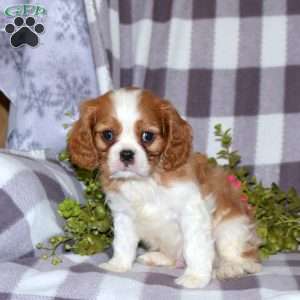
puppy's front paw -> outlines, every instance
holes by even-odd
[[[118,272],[120,273],[122,272],[126,272],[131,269],[131,265],[129,264],[124,263],[123,261],[112,258],[112,259],[105,263],[100,264],[99,267],[105,270],[113,272]]]
[[[186,288],[202,288],[206,286],[210,281],[210,276],[203,276],[196,274],[191,273],[187,273],[185,274],[184,274],[175,280],[175,283],[182,286]]]

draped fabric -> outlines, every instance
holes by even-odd
[[[160,96],[169,99],[194,128],[194,148],[214,156],[219,146],[215,142],[213,133],[215,124],[220,123],[226,128],[232,128],[234,147],[242,156],[242,163],[250,167],[254,174],[266,184],[278,181],[283,188],[294,186],[300,191],[300,133],[298,129],[300,125],[300,1],[249,0],[243,1],[204,0],[174,1],[170,0],[158,1],[123,0],[97,1],[86,0],[85,3],[95,62],[99,89],[103,93],[109,89],[132,85],[152,90]]]
[[[89,34],[83,2],[71,0],[34,1],[10,0],[0,0],[0,89],[11,102],[10,109],[7,148],[22,150],[43,149],[48,148],[58,151],[65,147],[67,129],[64,128],[64,124],[68,124],[76,118],[79,104],[82,100],[100,94],[97,85]],[[46,9],[46,15],[33,16],[36,24],[43,24],[44,32],[38,35],[39,43],[35,48],[27,45],[14,48],[9,44],[11,35],[4,31],[6,24],[14,24],[15,17],[11,17],[4,14],[6,8],[20,5],[18,10],[22,11],[23,4],[32,5],[40,5]],[[64,114],[70,113],[74,116],[73,119]],[[21,16],[25,23],[27,16]],[[15,26],[15,32],[21,28]]]

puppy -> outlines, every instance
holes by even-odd
[[[254,225],[245,205],[241,199],[242,194],[240,186],[232,184],[233,175],[218,167],[212,167],[205,156],[192,151],[192,131],[190,126],[176,111],[168,101],[161,99],[149,91],[133,88],[115,89],[96,99],[87,101],[81,105],[80,118],[74,125],[69,136],[68,147],[72,162],[80,167],[88,169],[99,169],[102,184],[114,221],[113,257],[99,267],[116,272],[124,272],[129,271],[136,257],[137,244],[141,241],[148,245],[149,251],[137,258],[138,262],[153,266],[173,266],[184,261],[185,267],[184,274],[175,280],[177,284],[188,288],[205,287],[211,279],[214,265],[217,278],[228,278],[241,276],[247,273],[254,273],[260,270],[257,254],[258,242]]]

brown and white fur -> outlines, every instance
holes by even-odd
[[[215,266],[217,278],[228,278],[241,276],[245,274],[259,272],[260,266],[257,256],[258,240],[255,233],[255,227],[245,206],[240,200],[241,190],[231,185],[227,178],[229,173],[218,167],[213,167],[208,164],[206,156],[192,151],[192,131],[188,123],[182,119],[169,102],[161,99],[149,91],[133,88],[126,88],[109,92],[96,99],[87,101],[81,105],[80,119],[73,125],[68,144],[72,162],[81,167],[91,169],[99,168],[104,191],[113,216],[114,226],[113,257],[99,267],[110,271],[127,272],[135,261],[138,242],[142,240],[148,245],[150,250],[137,258],[138,262],[149,265],[166,266],[174,266],[183,259],[186,267],[183,275],[176,279],[176,283],[188,288],[203,287],[208,284],[212,276]],[[127,162],[120,156],[124,150],[134,154]],[[149,137],[145,141],[145,134]]]

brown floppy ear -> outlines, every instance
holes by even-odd
[[[92,170],[96,168],[98,160],[97,153],[94,143],[93,138],[93,134],[92,129],[95,124],[96,120],[96,108],[99,101],[97,100],[89,100],[82,103],[80,107],[80,120],[76,121],[71,129],[68,139],[68,149],[70,156],[71,162],[80,167],[85,169]]]
[[[161,160],[163,169],[169,171],[177,168],[184,164],[187,160],[191,152],[192,148],[192,130],[190,125],[186,121],[182,119],[178,113],[168,101],[164,100],[163,101],[160,108],[161,109],[163,124],[163,136],[167,139],[167,143],[164,150],[162,154]]]

